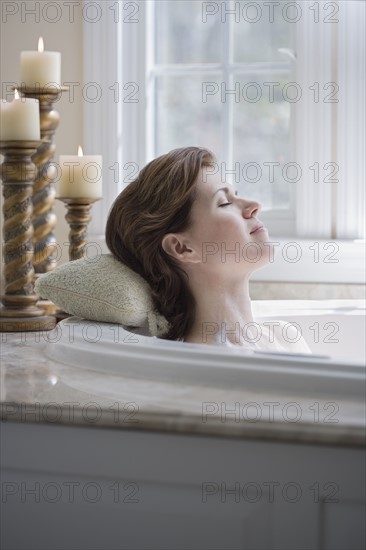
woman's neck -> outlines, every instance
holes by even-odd
[[[188,334],[184,337],[184,342],[229,345],[246,345],[255,337],[256,329],[251,308],[251,300],[249,294],[249,281],[247,277],[235,286],[228,287],[220,282],[211,281],[204,284],[195,285],[192,290],[196,300],[195,321]]]

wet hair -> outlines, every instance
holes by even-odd
[[[161,337],[170,340],[183,340],[192,327],[195,317],[195,301],[188,284],[188,276],[176,260],[162,249],[162,239],[168,233],[178,233],[187,230],[191,224],[191,209],[197,195],[196,181],[202,167],[211,165],[216,161],[212,151],[198,147],[177,148],[149,162],[139,173],[136,179],[127,186],[118,196],[110,210],[106,226],[106,243],[114,257],[142,276],[150,285],[155,309],[166,318],[170,326],[169,331]]]

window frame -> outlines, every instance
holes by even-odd
[[[245,64],[240,62],[236,63],[233,60],[233,41],[230,36],[230,32],[234,23],[232,16],[228,15],[222,36],[223,58],[222,63],[201,63],[173,65],[154,65],[156,42],[153,27],[155,20],[154,0],[145,2],[148,43],[154,46],[148,49],[148,55],[146,61],[146,72],[151,81],[148,90],[148,95],[154,103],[154,95],[153,84],[154,76],[191,74],[208,72],[211,76],[216,72],[224,75],[222,80],[228,83],[228,89],[233,89],[235,74],[242,74],[246,72],[260,74],[261,71],[272,70],[274,66],[278,70],[288,70],[290,75],[293,74],[293,63],[288,61],[271,63],[267,62]],[[261,221],[270,226],[273,234],[279,235],[293,234],[296,228],[295,209],[296,205],[294,188],[290,193],[288,210],[277,208],[261,212]],[[233,102],[229,100],[222,103],[222,125],[221,132],[223,145],[222,147],[223,153],[220,158],[220,163],[225,162],[228,169],[234,169],[233,154]],[[154,123],[151,109],[147,115],[148,119],[147,134],[147,160],[152,160],[156,155],[153,147],[154,139]],[[228,9],[233,10],[234,0],[228,0]],[[290,157],[293,158],[294,151],[290,144]],[[293,117],[291,112],[291,126],[293,124]],[[291,111],[294,108],[290,105]]]

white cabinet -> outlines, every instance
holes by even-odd
[[[207,549],[290,550],[304,549],[355,550],[365,548],[365,451],[359,447],[339,447],[247,439],[240,439],[76,426],[3,422],[1,426],[1,482],[2,486],[1,545],[2,550],[40,550],[175,549],[193,550]]]

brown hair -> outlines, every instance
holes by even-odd
[[[194,321],[195,311],[195,301],[188,284],[188,276],[175,259],[164,251],[161,244],[165,234],[185,231],[191,224],[191,209],[197,193],[196,180],[202,167],[212,165],[215,160],[213,153],[206,149],[198,147],[186,147],[173,150],[153,160],[142,169],[135,180],[128,185],[118,196],[111,208],[106,225],[106,242],[109,249],[116,258],[143,277],[150,284],[154,305],[157,311],[165,317],[170,324],[170,330],[162,337],[169,340],[181,340],[187,335]]]

